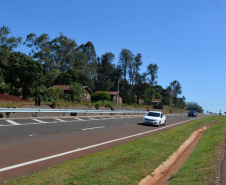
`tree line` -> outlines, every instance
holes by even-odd
[[[44,33],[39,36],[33,33],[28,34],[26,38],[22,43],[22,37],[13,37],[9,28],[3,25],[0,30],[0,93],[6,93],[20,96],[24,99],[33,98],[42,94],[42,89],[51,87],[54,85],[72,85],[76,83],[76,85],[87,86],[93,91],[115,91],[119,90],[123,97],[123,102],[129,104],[140,103],[140,99],[145,104],[152,104],[152,99],[162,99],[162,104],[174,107],[185,108],[185,97],[179,97],[182,93],[182,88],[180,82],[176,80],[172,81],[168,87],[164,88],[157,83],[159,69],[157,64],[151,62],[147,67],[146,72],[141,73],[140,68],[143,63],[141,53],[134,54],[128,49],[121,49],[119,55],[118,64],[115,63],[115,55],[111,52],[104,53],[102,56],[97,56],[93,43],[89,41],[87,43],[79,45],[74,40],[69,38],[62,33],[57,37],[51,40],[48,34]],[[29,55],[15,50],[22,44],[29,48]]]

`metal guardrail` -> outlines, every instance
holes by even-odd
[[[70,113],[79,114],[77,113],[86,114],[125,114],[123,115],[128,114],[145,114],[148,112],[146,111],[134,111],[120,110],[114,111],[116,110],[86,110],[68,109],[43,109],[25,108],[0,108],[0,113],[26,113],[24,112],[29,113],[36,113],[36,116],[38,116],[38,113],[63,113],[64,117],[66,113]]]

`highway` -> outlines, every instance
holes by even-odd
[[[125,117],[121,116],[109,117],[105,116],[101,117],[72,117],[50,118],[9,119],[0,120],[0,182],[26,174],[60,163],[86,155],[104,150],[111,147],[128,142],[132,140],[150,135],[166,129],[169,129],[180,124],[184,124],[190,120],[199,119],[201,115],[197,118],[187,117],[187,114],[169,114],[171,115],[166,115],[167,121],[165,126],[157,127],[141,124],[143,116],[129,116]]]

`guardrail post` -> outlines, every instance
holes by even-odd
[[[9,117],[10,112],[6,112],[6,118],[10,118]]]
[[[36,117],[38,117],[38,112],[36,112]]]
[[[64,112],[63,115],[64,116],[67,114]]]

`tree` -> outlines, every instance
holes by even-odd
[[[120,63],[123,70],[123,73],[124,79],[125,81],[127,74],[127,69],[129,65],[133,62],[133,58],[134,56],[130,50],[126,49],[122,49],[119,56],[119,65]]]
[[[9,58],[13,49],[18,47],[19,43],[20,45],[21,43],[22,38],[20,37],[10,37],[11,32],[9,28],[3,25],[0,29],[0,65],[3,66],[10,66],[11,64],[9,62]],[[2,76],[1,77],[2,79]]]
[[[113,53],[109,52],[108,52],[104,54],[103,54],[101,58],[101,61],[99,65],[99,71],[98,69],[99,76],[98,74],[99,78],[99,81],[103,83],[105,85],[105,89],[109,89],[106,86],[108,80],[110,80],[114,65],[113,67],[113,61],[115,57]]]
[[[159,89],[156,89],[157,93],[159,91],[162,96],[162,103],[163,105],[167,105],[171,107],[171,93],[172,91],[171,86],[168,86],[166,89],[162,88],[160,92]]]
[[[122,78],[122,71],[123,71],[121,67],[122,66],[117,65],[117,66],[113,68],[113,70],[111,74],[112,80],[114,82],[114,86],[112,90],[116,91],[120,91],[120,81]]]
[[[194,102],[187,102],[185,106],[185,109],[188,110],[194,110],[200,113],[203,113],[204,109],[203,111],[202,105],[201,107],[198,103]]]
[[[3,25],[0,29],[0,47],[1,45],[0,49],[4,49],[9,48],[10,50],[14,50],[13,49],[18,47],[19,43],[20,45],[21,43],[22,38],[20,37],[9,37],[9,35],[11,32],[9,28]]]
[[[150,98],[152,95],[152,89],[150,85],[150,83],[148,87],[147,85],[144,92],[144,103],[147,104],[152,104],[150,102]]]
[[[87,70],[85,72],[89,74],[92,79],[95,79],[97,76],[97,67],[96,52],[93,44],[91,44],[93,43],[89,41],[84,45],[83,43],[80,47],[83,52],[88,56],[88,65],[87,63],[88,67]]]
[[[52,57],[54,59],[54,63],[59,71],[64,71],[64,72],[69,70],[71,65],[73,64],[75,60],[75,55],[77,54],[76,47],[77,49],[77,44],[74,40],[70,39],[62,34],[61,32],[60,35],[60,36],[52,40],[51,45],[51,49],[53,50]]]
[[[75,54],[74,58],[75,57],[73,62],[69,65],[72,65],[69,67],[73,70],[81,70],[81,71],[86,73],[89,69],[88,62],[88,55],[82,51],[80,47],[76,48],[76,50],[74,54]]]
[[[129,91],[128,91],[130,87],[129,88],[129,84],[127,80],[122,79],[119,84],[120,88],[120,92],[123,96],[123,102],[126,103],[130,104],[130,96]]]
[[[12,52],[9,59],[11,64],[8,68],[8,66],[1,66],[3,67],[4,79],[6,83],[10,83],[10,85],[11,93],[14,94],[18,95],[19,89],[20,88],[22,88],[22,91],[23,99],[26,99],[40,92],[40,88],[42,83],[43,69],[41,65],[26,55],[19,52]]]
[[[29,54],[32,58],[37,59],[44,67],[46,71],[48,71],[52,69],[56,69],[62,72],[64,72],[68,70],[73,68],[80,67],[81,63],[82,62],[83,62],[82,58],[87,60],[88,58],[83,52],[79,51],[77,44],[73,39],[70,39],[61,33],[60,32],[60,36],[55,38],[51,41],[49,35],[45,33],[39,36],[39,37],[34,34],[35,33],[31,33],[27,35],[26,42],[23,43],[30,48],[31,48],[31,52]]]
[[[144,72],[144,73],[140,75],[137,85],[137,104],[139,104],[139,100],[142,99],[144,100],[148,98],[145,96],[145,92],[148,87],[150,87],[150,83],[149,85],[146,80],[147,73]]]
[[[119,60],[119,65],[120,63],[123,70],[123,76],[124,82],[125,82],[127,76],[127,72],[128,72],[129,86],[126,93],[127,93],[127,103],[129,103],[130,105],[132,98],[132,85],[134,81],[134,72],[133,74],[134,66],[134,56],[132,52],[130,50],[126,49],[122,49],[120,53]],[[127,84],[125,83],[124,83],[124,85]]]
[[[140,67],[142,64],[142,57],[141,53],[137,53],[137,54],[134,59],[134,64],[135,70],[134,68],[135,82],[135,95],[136,93],[136,86],[139,80],[140,76],[139,71],[140,71]]]
[[[177,98],[178,95],[182,93],[182,92],[181,88],[182,90],[181,85],[177,80],[174,80],[174,81],[170,83],[171,89],[172,87],[173,96]]]
[[[51,70],[45,72],[44,76],[43,77],[44,80],[43,85],[47,87],[48,88],[54,86],[52,85],[56,85],[54,83],[57,78],[61,73],[61,72],[55,69],[51,69]]]
[[[61,72],[57,77],[54,82],[55,85],[69,85],[73,82],[72,79],[72,74],[68,72]]]
[[[45,70],[57,69],[56,65],[54,63],[54,59],[52,55],[53,52],[51,47],[52,45],[49,35],[45,33],[39,36],[39,37],[35,34],[33,33],[31,33],[27,35],[26,40],[23,44],[30,48],[31,48],[31,52],[29,52],[29,56],[37,60],[43,65]]]
[[[80,83],[80,84],[84,86],[88,86],[90,89],[94,89],[95,88],[94,84],[92,80],[88,74],[83,72],[84,71],[76,70],[70,70],[66,72],[63,72],[58,76],[54,82],[54,84],[61,85],[69,85],[74,82]]]
[[[128,69],[129,79],[130,87],[132,87],[133,83],[134,85],[135,77],[135,64],[134,60],[128,63]],[[131,88],[130,90],[132,90]]]
[[[85,92],[82,85],[81,84],[76,82],[72,82],[70,88],[70,92],[71,100],[74,102],[79,102],[83,99]]]
[[[0,94],[8,93],[10,88],[9,85],[9,84],[0,83]]]
[[[157,64],[149,64],[147,67],[148,75],[152,76],[151,77],[149,81],[150,81],[151,89],[150,100],[150,104],[152,104],[152,100],[154,93],[154,87],[157,83],[156,79],[158,78],[158,68]]]
[[[59,88],[55,88],[57,89],[53,89],[50,91],[51,93],[52,102],[54,100],[58,100],[57,101],[61,99],[63,99],[64,95],[64,92]]]
[[[183,109],[185,109],[186,104],[185,101],[186,99],[183,95],[183,97],[178,99],[178,108]]]
[[[162,99],[163,97],[159,92],[155,92],[154,98],[157,99]]]
[[[174,81],[170,83],[171,89],[172,89],[173,101],[175,105],[178,104],[179,104],[178,99],[178,95],[182,93],[182,92],[181,88],[182,90],[181,85],[177,80],[174,80]]]
[[[95,84],[96,90],[102,90],[106,91],[111,90],[117,90],[118,85],[118,81],[121,77],[121,70],[120,66],[115,67],[114,60],[114,54],[110,52],[106,52],[108,53],[103,54],[101,58],[99,57],[97,57],[98,75],[96,81],[95,79]]]

